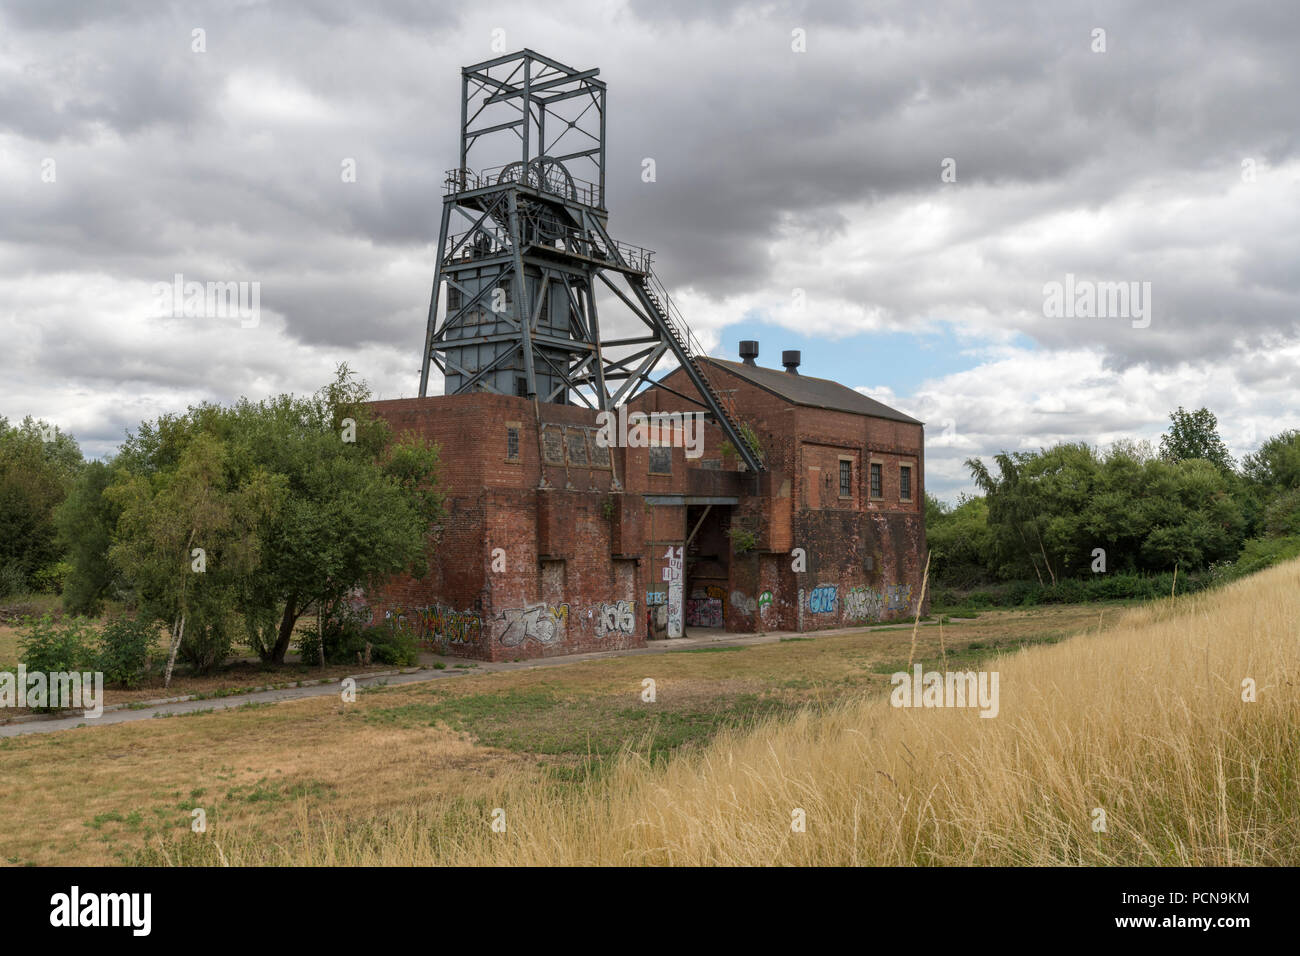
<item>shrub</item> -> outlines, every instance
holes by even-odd
[[[18,565],[13,563],[0,564],[0,598],[26,593],[28,587],[26,575]]]
[[[27,618],[24,631],[19,637],[20,659],[29,672],[69,672],[89,669],[98,663],[93,644],[95,632],[89,621],[83,618],[66,618],[58,622],[48,613],[37,619]]]
[[[320,636],[315,625],[308,625],[298,631],[296,640],[302,664],[310,666],[319,666],[321,662],[321,645]]]
[[[39,593],[56,594],[61,594],[68,574],[72,566],[65,561],[60,561],[45,566],[35,572],[32,577],[32,588]]]
[[[1292,536],[1249,539],[1235,563],[1235,576],[1239,577],[1259,571],[1286,560],[1300,556],[1300,536]]]
[[[156,629],[152,622],[142,617],[135,618],[121,617],[109,622],[100,633],[99,668],[104,673],[106,682],[128,688],[137,686],[147,670],[150,651],[156,638]]]
[[[412,666],[418,663],[419,646],[415,635],[404,619],[397,618],[366,628],[362,633],[363,642],[371,644],[371,658],[372,662],[400,666]]]
[[[187,622],[177,655],[197,674],[207,674],[223,663],[230,655],[233,644],[233,631],[229,617],[223,614],[216,614],[209,616],[194,616]]]

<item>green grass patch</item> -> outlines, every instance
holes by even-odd
[[[494,693],[440,696],[436,700],[368,710],[364,717],[369,722],[410,727],[443,725],[470,734],[482,745],[542,755],[602,758],[615,754],[627,746],[651,758],[670,753],[685,745],[707,741],[724,727],[732,727],[770,716],[785,715],[802,705],[774,696],[754,694],[726,694],[702,706],[697,702],[673,702],[671,690],[660,692],[658,703],[640,703],[638,695],[565,697],[547,690],[523,689]]]

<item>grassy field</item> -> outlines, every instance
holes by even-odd
[[[1216,591],[1128,610],[1111,625],[1052,646],[1029,647],[998,658],[1002,712],[986,720],[970,709],[893,709],[882,693],[856,692],[748,728],[720,727],[707,745],[654,762],[636,747],[603,764],[595,779],[532,778],[504,772],[477,796],[424,801],[360,822],[342,815],[298,813],[296,834],[275,841],[246,831],[175,842],[156,857],[176,862],[339,864],[528,864],[1297,865],[1300,854],[1300,564],[1294,560]],[[504,833],[489,826],[495,808],[504,811]],[[806,832],[792,831],[795,809],[806,814]],[[743,657],[717,653],[715,661]]]
[[[910,628],[785,641],[736,649],[710,648],[456,677],[364,692],[349,706],[335,697],[0,740],[0,861],[12,864],[84,864],[187,859],[219,862],[224,849],[268,863],[297,858],[312,833],[329,832],[382,842],[386,829],[433,815],[454,832],[463,822],[476,827],[510,793],[566,793],[578,799],[601,792],[630,756],[662,770],[679,757],[699,752],[720,734],[766,719],[794,720],[800,712],[826,713],[845,701],[884,696],[889,673],[906,663],[910,650]],[[1099,611],[1089,606],[992,612],[961,625],[921,627],[917,635],[917,659],[956,663],[1026,646],[1051,643],[1099,625]],[[188,832],[194,807],[204,808],[210,829],[203,837]],[[642,703],[642,679],[656,680],[657,702]]]

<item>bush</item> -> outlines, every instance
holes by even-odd
[[[402,618],[397,618],[364,629],[362,636],[365,642],[371,645],[371,662],[399,666],[412,666],[418,663],[419,646],[415,634]]]
[[[321,662],[321,644],[320,637],[314,624],[302,628],[298,631],[296,640],[302,664],[310,666],[319,666]]]
[[[177,655],[197,674],[207,674],[222,664],[230,655],[233,644],[233,628],[229,617],[223,613],[205,617],[195,616],[187,622]]]
[[[34,573],[32,577],[32,587],[36,592],[49,594],[61,594],[68,574],[72,566],[63,560],[43,567]]]
[[[0,598],[26,593],[28,589],[26,575],[18,565],[12,563],[0,564]]]
[[[144,618],[121,617],[109,622],[100,633],[99,668],[104,673],[106,683],[119,685],[126,688],[137,686],[147,670],[149,655],[156,637],[156,629],[153,623]]]
[[[1233,573],[1235,577],[1240,577],[1265,569],[1283,561],[1300,556],[1300,536],[1294,536],[1259,538],[1248,540],[1234,566]]]
[[[83,618],[66,618],[58,622],[48,613],[37,619],[28,618],[18,641],[21,661],[28,671],[48,673],[90,670],[98,663],[93,644],[96,634],[89,621]]]

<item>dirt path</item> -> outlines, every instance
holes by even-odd
[[[699,646],[747,646],[778,642],[791,637],[825,637],[900,627],[898,621],[874,628],[843,628],[804,633],[773,632],[757,635],[726,634],[712,629],[688,629],[687,636],[679,639],[653,641],[643,648],[603,651],[516,662],[477,662],[473,668],[457,668],[452,661],[465,662],[430,654],[422,655],[422,669],[413,672],[355,677],[357,687],[406,684],[437,680],[473,673],[485,673],[559,666],[603,658],[658,654]],[[81,727],[117,724],[189,713],[236,708],[251,704],[267,704],[340,693],[340,682],[332,681],[305,687],[289,687],[214,698],[196,699],[106,711],[98,718],[87,718],[81,715],[36,720],[0,725],[0,738],[69,730]],[[434,661],[446,663],[446,669],[434,669]]]

